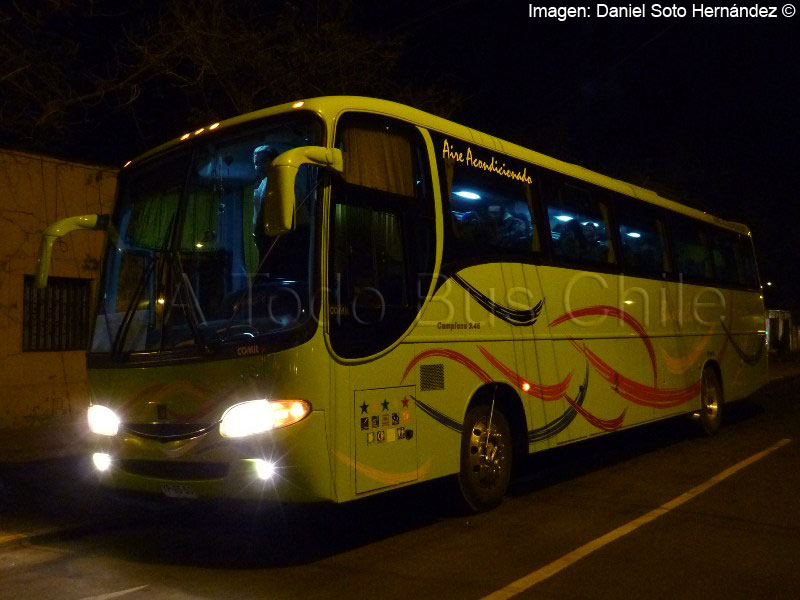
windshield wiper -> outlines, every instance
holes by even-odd
[[[211,330],[208,325],[201,307],[188,276],[183,269],[178,249],[169,252],[171,273],[169,279],[171,283],[167,296],[171,299],[167,308],[167,312],[162,322],[162,331],[161,346],[163,351],[164,332],[168,326],[173,310],[176,306],[182,308],[198,348],[202,351],[209,351],[210,347],[204,335]],[[176,295],[180,295],[181,304],[175,304]]]
[[[150,260],[143,270],[134,293],[120,325],[111,348],[111,356],[115,358],[121,357],[125,341],[137,307],[156,262],[155,256],[149,256]]]
[[[138,282],[130,303],[123,317],[112,346],[111,353],[112,358],[118,360],[122,357],[125,341],[137,307],[139,303],[143,293],[157,262],[157,252],[153,250],[152,254],[147,255],[150,261],[143,270]],[[161,244],[162,252],[167,248],[170,240],[173,235],[176,224],[176,214],[173,214]],[[130,251],[119,249],[124,252]]]
[[[124,347],[137,307],[148,284],[158,261],[158,254],[164,255],[168,254],[166,250],[173,235],[176,224],[176,214],[173,214],[162,242],[160,252],[153,250],[151,254],[145,256],[150,260],[143,269],[130,302],[124,314],[111,348],[111,356],[118,360],[122,357]],[[157,274],[157,281],[161,280],[164,274],[162,266],[161,272]],[[131,252],[131,250],[123,250],[123,252]]]

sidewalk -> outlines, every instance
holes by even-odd
[[[17,545],[97,531],[147,517],[162,516],[169,512],[170,506],[154,501],[150,502],[117,494],[99,486],[88,455],[24,463],[0,463],[0,550]],[[788,361],[776,362],[770,366],[770,383],[800,376],[800,359],[796,357]]]

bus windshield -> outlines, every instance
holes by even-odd
[[[278,154],[295,147],[320,144],[322,127],[314,117],[262,122],[259,127],[197,136],[184,147],[125,172],[120,185],[111,238],[108,245],[91,351],[122,356],[133,352],[195,351],[212,349],[220,344],[286,336],[308,328],[312,321],[312,292],[317,175],[316,168],[304,165],[297,176],[295,230],[276,239],[263,234],[260,213],[267,183],[267,167]]]

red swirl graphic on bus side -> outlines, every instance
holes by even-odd
[[[479,345],[478,348],[487,360],[519,387],[522,391],[546,401],[558,399],[562,397],[566,399],[572,409],[583,417],[588,422],[601,430],[610,431],[618,429],[624,420],[625,410],[615,419],[608,420],[602,419],[592,414],[565,393],[572,376],[571,372],[562,382],[552,385],[545,385],[531,384],[492,355]],[[485,383],[491,383],[493,380],[486,371],[469,358],[458,352],[442,348],[423,351],[412,359],[406,368],[400,381],[404,381],[410,372],[420,361],[430,357],[443,357],[454,361],[466,367],[475,374]],[[526,382],[530,386],[528,390],[523,389]],[[560,397],[554,397],[555,393],[560,393]]]
[[[668,388],[660,389],[635,382],[616,371],[591,350],[579,344],[574,340],[570,340],[575,349],[584,355],[598,373],[612,385],[614,391],[622,397],[636,404],[658,408],[667,408],[686,403],[699,394],[701,385],[700,380],[684,388]]]
[[[561,399],[565,394],[572,377],[572,373],[569,373],[560,383],[551,385],[544,385],[532,383],[511,369],[491,354],[483,346],[478,346],[479,350],[490,363],[508,378],[515,387],[527,394],[545,401],[553,401]]]
[[[571,320],[587,316],[610,316],[623,322],[634,330],[645,346],[651,363],[653,374],[653,386],[642,384],[623,375],[603,360],[594,352],[574,339],[568,339],[574,348],[586,358],[588,370],[589,365],[612,386],[613,391],[625,400],[637,405],[663,409],[674,407],[687,403],[700,394],[701,388],[700,380],[688,386],[679,388],[657,388],[658,372],[655,351],[651,340],[644,328],[635,318],[623,310],[608,305],[595,305],[567,312],[553,320],[548,326],[554,327]],[[627,409],[623,409],[618,417],[611,419],[602,419],[591,413],[566,393],[572,378],[571,372],[559,383],[549,385],[533,383],[513,370],[479,344],[478,349],[485,359],[495,368],[514,386],[522,392],[546,402],[564,399],[574,411],[595,427],[604,431],[614,431],[623,424]],[[430,349],[422,352],[412,359],[403,374],[401,381],[405,380],[412,369],[423,359],[436,356],[450,359],[466,367],[486,384],[495,381],[484,369],[471,359],[461,353],[446,349]],[[671,370],[684,368],[684,362],[697,353],[693,352],[682,360],[669,357],[674,363]]]
[[[564,394],[563,396],[570,406],[588,422],[597,428],[606,431],[615,431],[622,425],[627,409],[623,409],[622,413],[614,419],[602,419],[592,414],[580,405],[568,395]]]
[[[625,323],[633,329],[642,340],[647,350],[650,359],[653,372],[653,386],[657,387],[657,366],[654,348],[652,343],[645,329],[635,318],[625,311],[618,308],[606,305],[595,305],[568,312],[558,317],[549,323],[549,327],[554,327],[568,321],[586,316],[610,316],[619,320]]]

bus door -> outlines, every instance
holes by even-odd
[[[536,266],[525,264],[507,265],[508,297],[509,305],[519,311],[527,312],[525,322],[514,328],[515,336],[514,341],[520,378],[518,388],[527,416],[528,445],[531,450],[550,447],[554,436],[554,427],[548,424],[555,423],[562,411],[558,391],[550,387],[563,379],[556,362],[553,343],[546,334],[548,330],[547,306]]]
[[[347,446],[339,435],[336,443],[344,461],[337,471],[337,482],[341,482],[347,469],[356,494],[417,480],[416,387],[402,380],[405,348],[396,345],[413,324],[419,312],[418,287],[427,291],[432,277],[436,246],[434,205],[426,141],[420,130],[406,123],[375,115],[348,113],[338,119],[335,145],[343,150],[344,166],[341,176],[332,177],[328,222],[328,346],[337,359],[337,432],[352,432]]]

